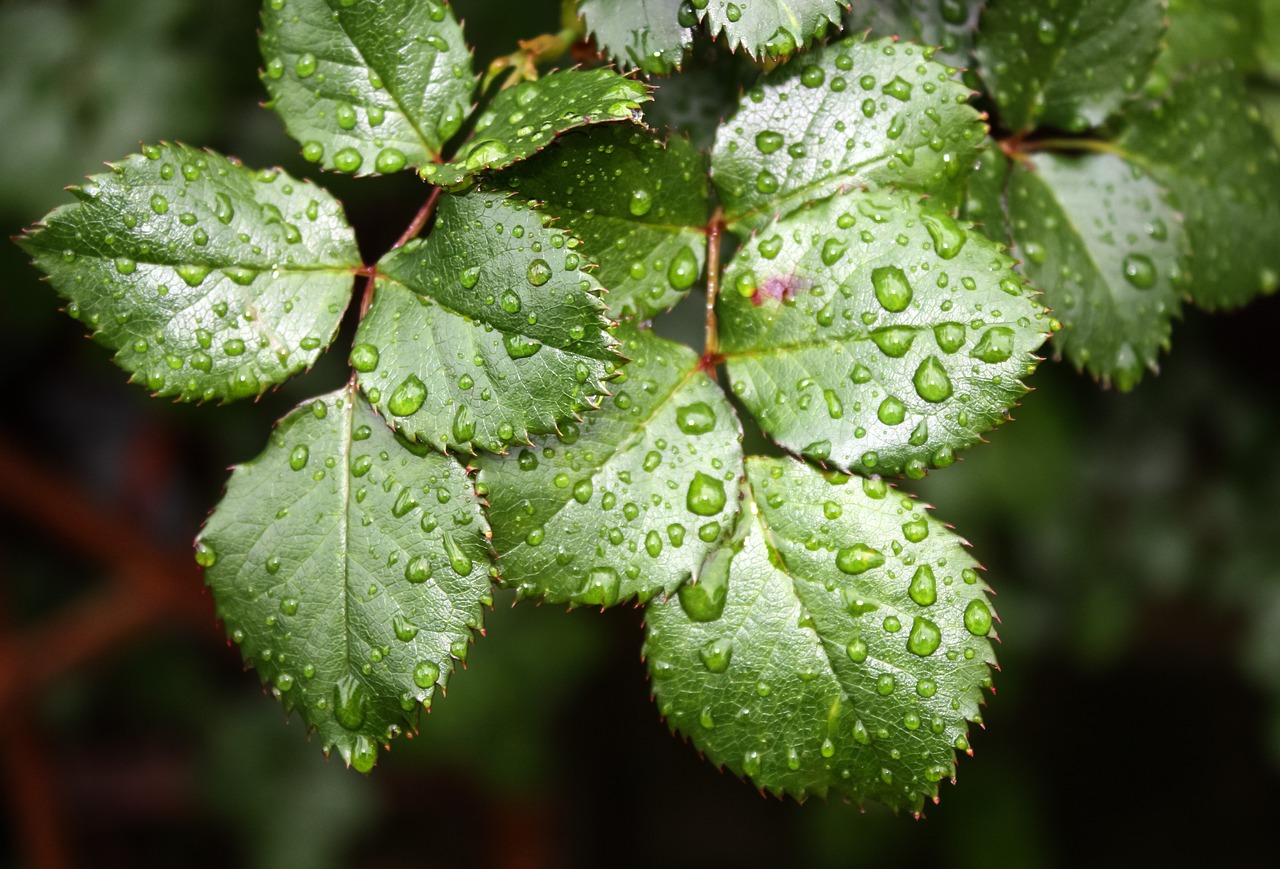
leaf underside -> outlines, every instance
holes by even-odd
[[[983,12],[976,51],[981,73],[996,101],[1003,126],[1011,132],[1023,132],[1036,125],[1078,132],[1102,124],[1141,85],[1153,66],[1166,25],[1165,4],[1159,0],[1075,0],[1058,3],[1041,0],[993,0]]]
[[[605,301],[614,317],[651,318],[675,305],[701,277],[706,257],[705,225],[708,221],[709,193],[705,157],[678,136],[665,143],[649,131],[634,125],[609,124],[592,127],[566,135],[538,155],[512,167],[496,180],[521,198],[538,202],[538,210],[557,219],[557,226],[573,233],[583,242],[583,250],[600,268],[593,275],[607,290]]]
[[[1065,327],[1055,339],[1055,350],[1100,379],[1127,390],[1137,383],[1146,367],[1155,370],[1160,349],[1168,347],[1172,317],[1178,314],[1184,285],[1185,238],[1181,220],[1158,185],[1147,175],[1114,154],[1095,154],[1076,158],[1047,155],[1033,155],[1012,169],[1009,191],[1009,216],[1023,273],[1045,294],[1044,301]]]
[[[535,81],[527,81],[501,91],[477,119],[474,135],[461,146],[450,163],[424,165],[420,171],[424,178],[434,184],[456,190],[465,185],[480,172],[500,169],[531,156],[547,145],[559,134],[587,125],[605,122],[639,120],[639,106],[651,99],[647,86],[609,69],[584,70],[568,69],[550,73]]]
[[[290,135],[303,145],[303,157],[327,168],[362,175],[394,172],[405,167],[428,164],[439,156],[446,141],[458,131],[470,109],[474,83],[470,50],[450,7],[439,0],[386,0],[352,3],[341,0],[269,0],[264,6],[260,46],[265,65],[261,78],[271,96],[271,107],[282,117]]]
[[[648,604],[645,653],[660,714],[712,761],[752,780],[762,790],[798,797],[835,792],[861,803],[870,798],[917,814],[943,778],[953,778],[956,749],[967,750],[967,721],[980,721],[981,687],[990,687],[992,612],[974,562],[959,538],[927,514],[926,506],[895,493],[883,481],[822,475],[795,459],[748,458],[745,506],[734,541],[694,585],[682,586],[678,595]]]
[[[818,49],[764,77],[760,85],[745,94],[737,114],[722,126],[712,154],[712,175],[731,227],[742,233],[765,226],[775,215],[784,214],[807,202],[853,186],[900,186],[933,195],[948,205],[959,204],[967,174],[987,131],[977,111],[964,103],[970,91],[951,77],[951,69],[925,59],[930,50],[885,40],[867,42],[846,39]]]
[[[597,282],[583,270],[588,265],[572,236],[545,225],[547,219],[522,203],[494,193],[479,191],[442,197],[431,235],[392,251],[379,264],[375,300],[359,327],[351,357],[362,388],[389,424],[407,438],[443,449],[504,451],[510,444],[526,443],[529,435],[554,432],[557,423],[597,404],[621,359],[616,356]]]
[[[727,269],[718,305],[722,348],[734,392],[769,435],[786,448],[821,463],[865,473],[923,475],[927,468],[950,465],[956,451],[978,441],[982,433],[999,424],[1025,390],[1019,379],[1035,370],[1035,351],[1048,335],[1049,319],[1000,246],[908,193],[854,191],[819,202],[769,225],[742,248]]]
[[[543,597],[552,602],[609,606],[637,598],[644,602],[658,592],[671,593],[684,579],[697,576],[706,557],[724,541],[738,519],[737,487],[743,461],[739,423],[723,393],[701,369],[694,351],[639,330],[626,329],[620,335],[628,362],[604,406],[562,432],[502,457],[485,455],[478,460],[479,482],[488,495],[489,515],[502,570],[523,597]]]
[[[68,312],[93,330],[94,338],[115,351],[114,361],[157,396],[175,396],[185,401],[235,399],[255,396],[310,366],[332,340],[350,296],[360,258],[340,204],[324,190],[275,170],[253,171],[222,155],[179,144],[163,144],[129,157],[71,190],[80,201],[57,208],[19,242],[69,302]]]
[[[327,751],[335,746],[345,760],[365,772],[373,766],[379,744],[416,723],[417,714],[446,683],[456,660],[463,660],[490,597],[490,551],[485,518],[464,468],[455,459],[423,448],[418,454],[405,447],[352,388],[346,387],[300,407],[283,419],[261,456],[233,470],[225,495],[202,532],[196,550],[230,637],[288,709],[297,709]]]

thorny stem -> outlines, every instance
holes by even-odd
[[[719,267],[721,235],[725,226],[723,208],[718,207],[706,229],[707,239],[707,250],[706,263],[707,273],[705,322],[706,326],[704,354],[700,366],[715,380],[715,367],[719,362],[718,326],[715,311],[715,306],[719,290],[720,271]]]
[[[441,187],[433,187],[431,192],[411,222],[392,247],[392,251],[403,246],[418,235],[429,220],[443,191]],[[366,276],[366,281],[361,301],[359,316],[363,319],[372,303],[375,289],[377,274],[376,266],[370,266],[357,272]]]

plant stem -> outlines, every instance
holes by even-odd
[[[707,271],[705,323],[706,327],[704,353],[701,365],[715,380],[715,367],[719,361],[718,327],[715,311],[715,306],[719,290],[720,268],[720,241],[724,226],[723,208],[717,208],[707,228],[707,246],[706,265]]]
[[[1001,148],[1010,159],[1019,159],[1025,154],[1040,151],[1084,151],[1094,153],[1102,153],[1125,156],[1124,151],[1113,143],[1101,140],[1065,138],[1030,140],[1016,138],[1000,142]]]
[[[409,225],[390,249],[394,250],[403,246],[418,235],[429,220],[443,191],[441,187],[433,187],[431,192]],[[359,317],[363,319],[372,303],[376,285],[377,271],[376,265],[369,268],[360,306]]]

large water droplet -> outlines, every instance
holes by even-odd
[[[414,682],[418,687],[426,689],[435,685],[439,677],[440,673],[439,667],[434,662],[427,660],[423,660],[416,665],[413,672],[413,678]]]
[[[408,582],[415,584],[421,584],[432,578],[432,571],[429,557],[425,555],[417,555],[408,562],[405,569],[405,577]]]
[[[673,258],[667,273],[668,280],[672,288],[678,291],[683,291],[691,287],[697,279],[700,270],[696,256],[691,248],[687,245],[681,248]]]
[[[712,431],[716,424],[716,417],[714,411],[707,403],[699,401],[688,405],[677,408],[676,416],[678,427],[685,433],[691,435],[699,435]]]
[[[917,568],[908,589],[909,595],[914,602],[921,606],[931,606],[937,600],[936,578],[932,567],[926,564]]]
[[[727,669],[733,654],[733,645],[730,639],[721,638],[709,641],[700,648],[700,656],[707,669],[713,673],[724,673]]]
[[[1125,278],[1131,285],[1138,289],[1149,289],[1155,285],[1157,277],[1157,272],[1154,264],[1150,257],[1140,253],[1131,253],[1124,258],[1123,267]]]
[[[424,403],[427,396],[427,390],[425,385],[416,375],[410,374],[395,389],[388,400],[387,409],[392,415],[401,417],[411,415],[420,409]]]
[[[857,544],[853,546],[840,549],[837,553],[836,566],[842,572],[849,575],[858,575],[884,564],[885,559],[883,554],[877,550],[864,544]]]
[[[605,607],[612,606],[618,602],[620,590],[620,577],[614,569],[602,566],[594,568],[589,572],[587,578],[577,596],[578,603],[587,604],[593,604]]]
[[[934,245],[934,250],[940,258],[948,260],[955,258],[967,242],[967,236],[954,219],[942,213],[923,214],[922,219]]]
[[[711,516],[716,515],[722,511],[726,502],[726,496],[723,481],[698,471],[689,485],[687,493],[686,504],[690,512],[700,516]]]
[[[990,632],[992,625],[992,616],[989,608],[983,600],[973,599],[966,607],[964,614],[964,621],[966,629],[975,636],[985,636]]]
[[[473,569],[473,562],[449,532],[442,532],[443,543],[452,569],[460,576],[469,576]]]
[[[971,353],[973,357],[992,364],[1003,362],[1010,358],[1014,350],[1015,333],[1011,328],[1003,326],[993,326],[986,330]]]
[[[901,312],[907,308],[913,297],[913,290],[902,269],[895,266],[886,266],[873,269],[872,282],[877,299],[882,307],[889,312]]]
[[[529,265],[527,271],[527,277],[529,282],[535,286],[541,286],[546,284],[552,277],[552,269],[546,260],[539,258],[533,260]]]
[[[913,626],[907,641],[907,648],[912,653],[922,657],[927,657],[937,650],[941,642],[941,632],[937,625],[927,619],[920,617],[916,617],[913,622]]]
[[[339,680],[334,688],[333,695],[334,716],[340,725],[347,730],[357,730],[366,720],[368,700],[364,687],[353,676],[346,676]]]
[[[936,356],[931,355],[920,364],[913,376],[913,382],[918,395],[927,402],[938,403],[950,398],[953,393],[953,388],[945,369]]]

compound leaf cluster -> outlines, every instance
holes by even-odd
[[[307,368],[332,341],[348,308],[356,323],[347,385],[302,404],[279,423],[262,455],[236,468],[195,549],[229,634],[277,697],[349,763],[367,772],[391,737],[413,728],[467,651],[497,584],[525,597],[573,606],[645,606],[647,660],[659,712],[714,762],[779,795],[835,794],[918,813],[953,771],[990,680],[994,616],[978,567],[960,538],[882,478],[943,468],[1009,416],[1050,332],[1065,326],[1054,347],[1100,379],[1129,387],[1156,361],[1185,295],[1207,308],[1235,306],[1280,283],[1280,253],[1269,237],[1280,199],[1280,158],[1234,72],[1210,65],[1189,72],[1160,53],[1166,8],[1156,0],[936,0],[581,1],[581,25],[525,42],[479,85],[461,26],[445,2],[265,0],[260,41],[270,105],[319,168],[360,175],[393,173],[431,188],[409,232],[375,263],[363,264],[339,203],[316,184],[176,143],[147,147],[84,184],[19,242],[124,369],[156,394],[200,401],[254,397]],[[601,65],[538,72],[536,67],[587,34],[623,67],[666,74],[683,64],[700,32],[759,63],[654,85]],[[657,336],[651,323],[693,293],[706,298],[704,353]],[[640,107],[670,86],[649,117],[697,117],[696,141],[647,127]],[[744,425],[765,433],[788,457],[743,457]],[[786,59],[843,20],[851,34]],[[747,88],[704,87],[747,69]],[[366,278],[359,305],[349,306],[356,276]]]

